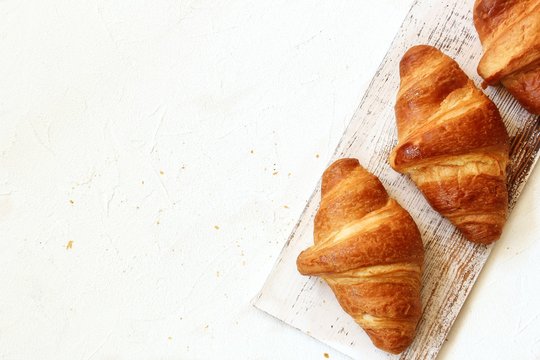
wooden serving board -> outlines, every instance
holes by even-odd
[[[354,157],[359,159],[362,165],[379,177],[390,194],[411,213],[420,229],[426,250],[422,297],[424,311],[415,340],[408,350],[394,358],[407,359],[435,359],[446,337],[491,251],[491,247],[476,245],[466,241],[457,230],[430,207],[411,181],[390,168],[386,159],[397,141],[394,111],[394,105],[399,83],[398,63],[406,50],[415,44],[431,44],[456,59],[463,69],[477,84],[482,83],[475,69],[483,52],[471,19],[474,0],[461,1],[457,0],[436,1],[416,0],[413,5],[363,98],[337,148],[332,160],[343,157]],[[264,286],[253,302],[256,307],[352,357],[366,359],[393,358],[373,346],[365,333],[339,306],[329,287],[318,278],[300,276],[296,269],[296,258],[301,251],[313,243],[313,220],[320,201],[319,185],[311,197]],[[540,141],[540,118],[527,112],[502,88],[486,88],[486,93],[498,106],[512,140],[509,177],[510,209],[512,209],[539,155]]]

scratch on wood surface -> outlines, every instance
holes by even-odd
[[[456,60],[477,85],[483,82],[475,72],[482,50],[473,26],[471,11],[474,1],[447,0],[440,2],[417,0],[413,5],[362,99],[331,160],[341,157],[356,157],[369,170],[379,177],[392,197],[408,209],[420,228],[426,251],[422,288],[423,313],[415,341],[403,354],[392,358],[409,359],[434,359],[447,338],[448,333],[490,253],[492,246],[476,245],[467,241],[450,223],[433,210],[411,181],[392,170],[387,163],[387,158],[396,140],[394,105],[399,82],[398,64],[403,54],[410,46],[422,43],[435,45]],[[392,357],[376,349],[362,330],[342,311],[329,288],[321,282],[297,274],[295,262],[299,252],[312,244],[313,219],[318,207],[320,192],[320,181],[309,199],[299,220],[295,226],[263,288],[253,302],[256,307],[321,341],[352,357],[365,357],[381,359]],[[512,140],[508,180],[511,211],[539,155],[540,143],[540,117],[528,113],[501,87],[489,87],[484,92],[497,104]]]

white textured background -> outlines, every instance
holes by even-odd
[[[251,307],[248,303],[261,286],[272,266],[409,7],[412,0],[300,1],[251,2],[246,0],[106,1],[42,1],[6,0],[0,2],[0,359],[305,359],[343,358],[339,353]],[[442,352],[440,359],[540,359],[540,243],[540,177],[538,169],[530,180]]]

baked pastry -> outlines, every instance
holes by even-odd
[[[472,82],[453,59],[431,46],[422,45],[413,47],[406,52],[400,63],[401,82],[395,107],[398,135],[398,143],[390,155],[389,163],[396,171],[409,175],[423,193],[433,208],[451,221],[469,240],[477,243],[488,244],[499,238],[508,213],[508,195],[506,181],[506,170],[509,159],[509,138],[497,108]]]
[[[377,347],[388,352],[396,354],[407,348],[414,338],[416,326],[421,316],[421,280],[424,251],[419,231],[410,215],[394,199],[390,198],[378,178],[365,170],[356,159],[342,159],[333,163],[323,174],[321,204],[314,221],[314,245],[301,253],[297,260],[298,271],[304,275],[316,275],[322,277],[331,288],[343,309],[363,328]]]
[[[484,50],[484,54],[478,66],[478,72],[485,80],[487,84],[492,85],[501,82],[514,97],[529,111],[534,114],[540,114],[540,0],[476,0],[473,12],[474,23]]]

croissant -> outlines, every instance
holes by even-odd
[[[398,144],[390,154],[389,163],[397,171],[409,175],[423,193],[433,208],[451,221],[472,242],[487,244],[499,239],[508,213],[508,195],[506,183],[506,168],[509,161],[509,137],[496,107],[471,81],[454,60],[431,46],[422,45],[413,47],[406,52],[400,63],[401,82],[395,107],[398,135]]]
[[[322,277],[331,288],[341,306],[368,334],[376,347],[391,353],[398,354],[408,347],[414,338],[416,326],[421,316],[420,288],[424,250],[419,231],[411,216],[394,200],[390,198],[378,178],[366,171],[356,159],[342,159],[333,163],[323,174],[321,204],[314,221],[314,245],[301,253],[297,259],[297,270],[304,275],[316,275]]]
[[[486,83],[491,85],[501,82],[514,97],[529,111],[534,114],[540,114],[540,0],[476,0],[473,12],[474,23],[484,50],[484,54],[478,66],[478,73],[485,79]]]

